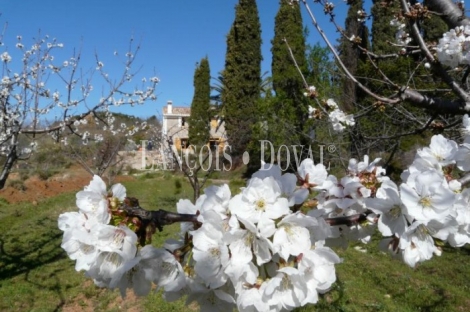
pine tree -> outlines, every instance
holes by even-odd
[[[195,71],[193,84],[194,86],[194,94],[191,106],[191,115],[189,119],[189,143],[195,146],[200,147],[208,143],[210,134],[209,135],[210,127],[209,129],[210,115],[210,70],[208,58],[204,57],[197,66]]]
[[[272,43],[272,82],[276,97],[273,103],[272,111],[274,111],[278,120],[274,122],[280,127],[277,133],[278,139],[281,144],[285,144],[289,143],[298,144],[302,141],[303,137],[302,135],[303,127],[307,118],[308,106],[307,100],[303,95],[305,87],[301,75],[296,67],[285,41],[286,39],[293,54],[296,62],[304,77],[307,72],[306,47],[299,2],[292,2],[281,0],[279,9],[275,18],[275,34]]]
[[[222,76],[224,85],[221,98],[225,117],[225,126],[227,133],[228,142],[232,148],[231,153],[235,163],[241,154],[243,154],[252,138],[252,125],[256,123],[257,109],[256,105],[260,97],[261,69],[261,63],[262,59],[261,50],[261,28],[259,20],[257,5],[255,0],[240,0],[236,7],[235,19],[227,38],[227,48],[225,64],[225,68]]]

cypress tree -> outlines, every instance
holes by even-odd
[[[432,13],[429,17],[424,20],[421,24],[421,28],[423,32],[423,36],[424,40],[433,42],[437,43],[444,33],[448,31],[449,28],[442,18],[433,14]],[[424,1],[423,5],[428,6],[428,1]],[[434,10],[431,6],[430,10]]]
[[[372,36],[372,48],[374,52],[378,54],[395,53],[397,49],[388,42],[395,42],[395,36],[397,29],[391,26],[390,22],[397,13],[401,11],[399,2],[391,0],[373,0],[373,5],[371,11],[373,17],[371,34]]]
[[[360,39],[360,45],[365,48],[368,48],[368,30],[364,22],[358,20],[358,11],[363,10],[363,0],[356,0],[354,1],[350,1],[349,7],[345,23],[345,31],[347,38],[343,37],[340,40],[340,45],[339,50],[341,59],[344,64],[353,75],[355,76],[360,62],[364,61],[362,53],[355,44],[349,40],[353,36]],[[349,112],[353,111],[357,98],[356,84],[348,78],[343,78],[341,83],[343,91],[341,98],[342,108]]]
[[[257,5],[255,0],[240,0],[235,8],[236,12],[234,21],[227,37],[227,48],[225,66],[222,77],[224,86],[221,95],[228,141],[232,148],[231,153],[235,163],[244,152],[249,144],[252,137],[252,125],[256,123],[257,107],[257,103],[260,97],[261,69],[261,63],[262,59],[261,50],[261,28],[259,20]]]
[[[191,106],[191,115],[189,119],[189,143],[198,147],[199,147],[209,142],[210,130],[209,126],[210,118],[210,70],[208,58],[206,57],[200,61],[195,70],[193,85],[194,85],[194,94]]]
[[[276,123],[280,129],[277,133],[279,144],[286,144],[290,143],[299,144],[302,140],[303,136],[301,134],[307,117],[308,105],[307,99],[303,95],[305,88],[301,75],[296,67],[291,55],[285,42],[287,40],[299,68],[304,76],[307,72],[306,47],[299,2],[292,2],[281,0],[279,9],[275,18],[275,33],[272,43],[272,77],[273,89],[277,97],[273,102],[273,111],[278,119]]]

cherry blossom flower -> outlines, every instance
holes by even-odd
[[[134,263],[135,263],[139,260],[135,258],[135,254],[131,257],[123,252],[119,250],[111,252],[100,252],[87,271],[86,276],[93,278],[96,284],[101,287],[109,287],[115,284],[115,281],[119,281],[126,270],[132,268]],[[129,266],[129,261],[131,261],[131,266]]]
[[[339,109],[337,105],[333,100],[329,99],[327,102],[328,106],[334,108],[329,114],[329,120],[332,125],[334,130],[338,132],[342,132],[346,127],[347,126],[354,126],[355,124],[354,117],[352,114],[346,115],[343,111]]]
[[[126,258],[131,258],[135,256],[137,249],[136,250],[137,237],[135,233],[125,226],[114,226],[101,224],[97,224],[93,230],[97,238],[97,245],[101,251],[107,251],[111,252],[118,251],[122,252]]]
[[[415,175],[413,180],[409,180],[405,183],[400,185],[400,193],[404,207],[403,212],[416,220],[424,223],[425,224],[432,219],[441,219],[450,214],[450,210],[455,200],[455,194],[449,189],[448,185],[439,174],[432,170],[428,170],[418,175]]]
[[[271,260],[272,243],[268,238],[274,234],[275,230],[274,221],[267,219],[261,221],[258,227],[250,221],[239,216],[235,218],[244,225],[245,229],[239,228],[232,231],[231,236],[226,240],[228,241],[231,253],[231,263],[237,265],[243,265],[251,261],[255,256],[257,265],[263,264]]]
[[[470,169],[470,144],[468,143],[464,143],[460,146],[459,146],[458,150],[455,154],[455,160],[459,169],[463,171],[469,171]]]
[[[470,243],[470,189],[466,187],[461,193],[456,201],[454,205],[455,213],[455,220],[457,224],[456,230],[447,237],[449,244],[454,247],[461,247],[466,244]]]
[[[205,282],[208,287],[213,288],[218,288],[225,284],[228,277],[224,272],[225,267],[229,260],[229,252],[228,247],[223,240],[224,233],[221,227],[221,217],[214,211],[207,211],[204,218],[205,222],[203,223],[202,227],[195,231],[191,232],[193,239],[194,248],[193,249],[193,257],[196,262],[194,267],[197,273]]]
[[[231,213],[241,216],[251,222],[258,223],[262,218],[277,219],[284,215],[289,213],[288,199],[281,197],[282,193],[281,189],[276,181],[273,177],[267,177],[263,179],[255,178],[251,179],[248,185],[242,192],[231,199],[229,206]]]
[[[302,161],[298,169],[298,174],[305,182],[309,187],[313,187],[320,186],[324,183],[327,178],[328,174],[324,165],[320,163],[315,165],[312,159],[308,158]]]
[[[1,54],[0,57],[0,58],[3,62],[8,63],[12,60],[12,57],[7,53],[9,52],[5,52]]]
[[[315,303],[317,297],[317,293],[324,293],[328,291],[336,280],[335,268],[335,264],[341,263],[341,259],[336,254],[333,250],[327,247],[316,247],[315,249],[307,250],[302,254],[298,267],[300,272],[304,275],[304,279],[307,285],[308,289],[307,297],[305,299],[303,303]]]
[[[439,252],[435,246],[432,237],[428,234],[428,230],[425,225],[419,222],[414,222],[403,234],[401,238],[400,237],[399,248],[401,249],[404,262],[408,264],[411,267],[415,267],[417,263],[427,260],[431,259],[434,253],[439,254]]]
[[[467,39],[470,34],[470,26],[466,25],[467,26],[458,26],[448,32],[444,33],[437,46],[436,45],[437,56],[440,62],[444,64],[453,68],[457,67],[460,64],[469,64],[470,60],[470,55],[468,54],[469,42]]]
[[[291,310],[296,307],[300,306],[307,296],[308,292],[307,285],[304,280],[303,275],[299,270],[291,267],[286,267],[278,270],[278,273],[269,280],[265,282],[266,284],[263,295],[263,300],[266,301],[273,310],[279,311],[283,309],[287,310]]]
[[[297,256],[303,252],[311,248],[310,233],[308,228],[316,225],[317,223],[315,219],[299,212],[297,213],[288,215],[281,220],[277,225],[278,228],[274,234],[273,241],[273,251],[278,253],[283,259],[288,260],[289,256]]]
[[[268,311],[269,307],[263,299],[263,294],[266,283],[261,285],[252,285],[254,286],[240,284],[236,289],[236,293],[238,294],[237,299],[237,306],[240,311]]]
[[[148,295],[151,289],[152,285],[150,281],[146,279],[145,273],[140,263],[142,257],[138,256],[129,261],[125,262],[115,273],[108,286],[110,289],[119,288],[122,297],[125,298],[126,296],[127,289],[132,288],[136,296],[143,296]]]
[[[303,203],[308,196],[308,190],[304,188],[297,188],[297,176],[291,173],[287,173],[283,174],[281,168],[277,165],[269,164],[263,164],[260,170],[259,170],[252,175],[252,178],[258,178],[263,179],[267,177],[273,177],[278,184],[281,190],[281,196],[287,198],[289,207],[291,207],[294,205]]]
[[[404,232],[406,228],[406,219],[402,212],[403,206],[398,189],[395,183],[389,180],[383,182],[378,190],[377,190],[375,198],[366,198],[366,206],[375,213],[379,215],[378,226],[379,231],[381,232],[383,236],[389,236],[396,235],[401,236]]]
[[[470,135],[470,119],[468,115],[469,114],[465,114],[462,119],[462,124],[463,128],[461,130],[462,133],[467,139]],[[466,143],[470,143],[470,142],[466,142]]]
[[[156,248],[150,245],[146,245],[139,251],[142,258],[141,264],[147,280],[154,282],[158,288],[163,288],[167,291],[172,292],[177,292],[186,286],[186,279],[184,271],[180,263],[176,259],[174,255],[169,250],[162,248]]]
[[[369,163],[369,157],[368,155],[364,155],[364,157],[363,161],[359,162],[355,159],[354,158],[350,159],[348,166],[348,170],[350,174],[357,175],[360,173],[365,172],[370,173],[374,171],[375,171],[376,175],[378,176],[385,175],[385,170],[381,167],[376,165],[380,162],[381,158],[377,158],[373,161]]]
[[[367,16],[367,13],[363,10],[362,9],[357,11],[357,21],[362,22],[364,22]]]
[[[435,135],[431,138],[431,143],[429,147],[426,147],[420,150],[418,150],[417,155],[422,158],[426,159],[430,158],[434,158],[441,166],[444,166],[455,163],[454,158],[457,152],[458,148],[457,143],[451,140],[444,138],[441,134]]]
[[[210,186],[204,190],[205,195],[205,199],[201,204],[202,211],[206,211],[211,210],[216,211],[222,217],[226,217],[228,212],[229,206],[229,202],[231,198],[231,193],[230,189],[227,184],[219,186]]]
[[[89,270],[91,266],[94,262],[99,254],[99,250],[97,246],[97,240],[96,236],[82,228],[77,227],[64,231],[64,234],[61,246],[66,252],[70,259],[76,260],[75,267],[76,271]]]
[[[84,213],[91,218],[96,218],[101,223],[108,224],[111,216],[108,211],[108,195],[105,184],[99,176],[95,175],[89,185],[85,187],[84,191],[78,192],[76,196],[76,204],[80,211]],[[120,184],[116,184],[111,189],[111,197],[114,197],[121,201],[123,201],[126,195],[125,188]]]

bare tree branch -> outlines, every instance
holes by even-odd
[[[464,12],[451,0],[427,0],[427,6],[432,10],[440,13],[442,18],[446,22],[449,27],[453,27],[465,25],[470,25],[470,19],[464,15]]]

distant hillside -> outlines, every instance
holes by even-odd
[[[110,133],[113,135],[126,135],[137,143],[141,140],[148,140],[149,138],[148,132],[157,129],[161,129],[161,122],[155,115],[145,119],[127,114],[110,112],[108,116],[103,112],[98,112],[94,115],[89,115],[84,119],[77,123],[76,127],[80,133],[88,132],[92,137],[96,134],[101,134],[106,135],[106,133]],[[55,122],[50,126],[53,127],[59,125],[59,122]],[[79,116],[72,116],[71,119],[78,119]],[[71,134],[71,130],[67,130],[68,134]]]

